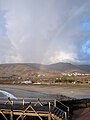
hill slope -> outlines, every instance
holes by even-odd
[[[77,67],[79,66],[72,65],[71,63],[55,63],[57,64],[52,64],[47,66],[46,69],[51,70],[60,71],[61,72],[68,71],[71,70],[69,71],[74,70],[81,70]]]
[[[0,67],[0,76],[6,76],[4,75],[9,76],[15,74],[26,74],[32,72],[30,71],[34,72],[41,71],[47,71],[45,72],[52,71],[62,72],[69,71],[73,71],[73,70],[86,72],[90,72],[90,65],[74,65],[70,63],[59,63],[47,65],[32,63],[24,63],[20,64],[1,64]]]

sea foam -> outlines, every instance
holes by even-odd
[[[6,96],[7,97],[9,97],[13,99],[17,99],[15,96],[8,92],[1,90],[0,91],[0,92]]]

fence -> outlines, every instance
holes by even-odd
[[[60,102],[56,100],[47,99],[39,98],[41,99],[37,98],[23,98],[13,99],[7,98],[9,99],[5,98],[0,98],[0,115],[1,115],[3,119],[1,120],[25,120],[32,119],[33,116],[33,120],[34,120],[35,116],[36,117],[38,118],[35,120],[42,120],[46,119],[51,120],[67,120],[68,118],[68,114],[67,110],[64,109],[67,108],[67,106],[65,106],[62,102],[63,109],[59,108],[61,107],[57,105],[57,102],[61,104],[61,102]]]

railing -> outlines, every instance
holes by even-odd
[[[61,102],[57,100],[56,101],[56,106],[63,110],[64,112],[65,110],[65,118],[68,119],[69,119],[69,107]]]
[[[53,119],[55,118],[57,120],[57,119],[59,120],[63,119],[61,120],[67,120],[66,112],[65,111],[60,109],[59,107],[55,106],[57,103],[56,101],[55,103],[55,100],[39,98],[23,98],[13,99],[7,98],[9,99],[4,98],[2,99],[1,97],[0,102],[0,107],[1,111],[0,112],[3,116],[6,119],[4,120],[8,120],[7,119],[4,113],[5,113],[6,110],[6,113],[8,109],[8,113],[9,111],[11,118],[10,116],[10,120],[13,120],[13,116],[16,114],[20,115],[19,116],[16,120],[20,120],[18,119],[22,118],[24,119],[27,115],[30,116],[31,114],[37,116],[39,116],[37,117],[41,120],[43,120],[42,117],[43,116],[47,116],[48,118],[48,120],[51,120],[51,118]]]

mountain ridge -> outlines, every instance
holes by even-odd
[[[21,71],[23,70],[26,71],[24,70],[28,71],[32,70],[37,71],[35,70],[40,71],[40,70],[45,71],[57,71],[62,72],[74,70],[86,72],[90,72],[90,65],[75,65],[71,63],[68,63],[61,62],[57,63],[46,65],[38,63],[18,63],[4,64],[0,64],[0,73],[2,69],[3,70],[8,71],[8,70],[11,71],[15,70],[16,71]]]

